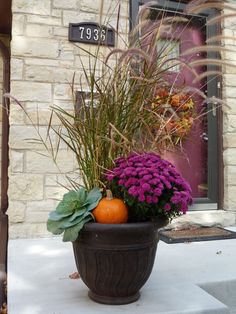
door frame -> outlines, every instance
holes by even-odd
[[[223,177],[223,150],[222,127],[222,110],[218,106],[215,117],[212,112],[212,108],[214,104],[209,103],[207,108],[211,110],[208,114],[208,192],[208,197],[200,198],[196,198],[192,207],[191,210],[213,210],[222,208],[223,204],[224,191],[223,188],[224,184]],[[178,12],[179,14],[183,14],[187,4],[187,1],[172,0],[159,0],[155,7],[161,10]],[[207,77],[207,93],[208,97],[217,96],[215,97],[221,98],[222,94],[221,85],[221,78],[211,77]],[[149,2],[151,0],[130,0],[130,31],[132,31],[133,26],[134,26],[138,15],[139,7]],[[214,25],[206,25],[206,39],[220,34],[221,31],[219,23]],[[198,15],[193,15],[194,18],[209,19],[219,14],[219,11],[215,9],[209,9]],[[206,54],[208,58],[220,58],[220,55],[216,52],[210,52]],[[217,67],[210,65],[208,69],[214,70]]]
[[[5,214],[8,208],[8,193],[7,195],[8,187],[8,177],[9,155],[9,147],[8,143],[9,135],[9,98],[5,98],[3,95],[2,100],[2,136],[1,143],[2,141],[1,155],[2,159],[1,164],[1,207],[0,214]],[[9,50],[4,43],[0,39],[0,55],[3,60],[3,93],[10,93],[10,54]]]

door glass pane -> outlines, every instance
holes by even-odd
[[[158,38],[157,45],[157,57],[159,54],[160,58],[165,58],[165,55],[168,56],[168,60],[170,60],[166,63],[165,63],[163,67],[164,69],[171,68],[171,71],[177,72],[180,71],[180,65],[175,63],[177,62],[175,61],[180,55],[180,42],[179,40],[159,39]],[[172,59],[176,59],[175,60],[171,60]]]

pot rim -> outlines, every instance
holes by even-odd
[[[144,229],[148,227],[149,228],[153,228],[153,227],[158,229],[166,226],[167,225],[168,225],[169,221],[170,220],[166,219],[161,218],[163,219],[158,219],[154,221],[138,222],[125,223],[115,224],[109,224],[93,222],[89,222],[84,225],[84,229],[85,231],[96,230],[108,230],[113,229],[111,230],[130,229],[128,230],[137,229]]]

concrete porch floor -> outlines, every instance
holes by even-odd
[[[196,314],[217,314],[236,313],[236,239],[178,244],[167,244],[160,241],[158,247],[156,260],[153,271],[148,281],[141,291],[141,298],[136,302],[128,305],[116,306],[101,305],[90,300],[87,295],[88,289],[80,279],[74,280],[70,279],[69,275],[76,271],[71,243],[63,243],[60,238],[43,239],[36,239],[10,240],[8,254],[8,304],[9,314],[90,314],[99,313],[106,314],[110,313],[119,314],[123,313],[136,314],[183,314],[187,313]],[[236,231],[236,227],[226,228]]]

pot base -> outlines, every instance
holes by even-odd
[[[101,296],[94,293],[90,290],[88,293],[88,296],[94,301],[98,303],[112,305],[122,305],[132,303],[136,301],[140,298],[140,292],[137,292],[136,294],[129,296],[121,297],[117,297]]]

